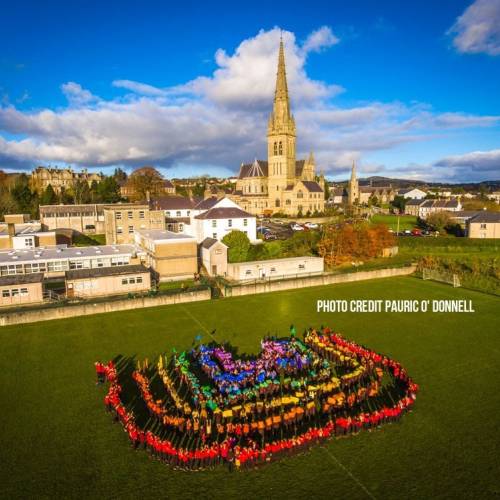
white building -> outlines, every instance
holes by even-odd
[[[417,188],[409,188],[407,189],[403,189],[399,190],[397,194],[400,196],[402,196],[406,199],[417,199],[419,200],[425,198],[427,195],[427,193]]]
[[[191,213],[191,222],[189,226],[185,225],[185,231],[196,239],[199,244],[207,238],[212,238],[217,240],[221,240],[232,231],[236,230],[244,232],[248,237],[251,242],[257,241],[256,230],[256,217],[240,208],[236,203],[227,198],[217,199],[216,197],[204,200],[194,207]]]
[[[81,269],[86,269],[107,267],[127,265],[138,259],[135,245],[107,245],[91,247],[68,247],[64,245],[49,247],[39,247],[34,249],[8,250],[0,251],[0,276],[26,274],[44,272],[46,277],[63,277],[66,270]]]
[[[240,281],[260,279],[270,279],[291,278],[297,276],[320,274],[324,272],[324,261],[322,257],[302,256],[304,257],[294,257],[290,258],[265,260],[227,264],[227,277],[233,280]]]

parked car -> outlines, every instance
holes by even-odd
[[[297,223],[295,223],[291,225],[291,229],[294,231],[304,231],[304,227]]]
[[[266,227],[258,227],[257,229],[257,233],[260,233],[265,234],[271,231],[270,230],[270,229]]]
[[[264,240],[269,241],[273,240],[277,240],[277,235],[274,233],[270,232],[266,232],[264,235]]]
[[[310,229],[318,229],[319,227],[319,225],[317,223],[307,222],[303,224],[305,225],[304,226]]]

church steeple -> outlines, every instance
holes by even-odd
[[[355,161],[353,160],[351,172],[351,176],[350,180],[348,184],[348,205],[352,205],[359,202],[359,184],[356,175]]]
[[[273,108],[268,121],[268,150],[269,172],[269,192],[281,196],[281,192],[295,181],[296,173],[296,136],[294,119],[291,113],[287,82],[283,39],[281,37],[279,48],[277,74]],[[277,207],[279,202],[276,199]]]

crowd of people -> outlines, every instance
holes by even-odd
[[[134,448],[146,448],[153,456],[174,466],[191,470],[215,466],[223,462],[237,469],[263,464],[285,455],[302,451],[317,442],[333,436],[343,436],[399,419],[401,415],[413,406],[418,388],[398,362],[345,339],[339,334],[325,328],[318,331],[310,329],[305,333],[303,342],[295,339],[275,341],[267,339],[262,343],[265,354],[256,360],[233,360],[224,349],[202,348],[192,355],[192,360],[198,360],[209,351],[211,359],[218,363],[217,374],[231,373],[233,383],[238,373],[244,373],[244,379],[257,383],[256,375],[264,368],[268,376],[280,363],[280,357],[295,361],[288,374],[290,379],[309,371],[309,379],[305,389],[297,390],[288,383],[285,388],[283,376],[280,381],[280,394],[256,394],[233,406],[219,406],[223,399],[217,384],[205,387],[205,392],[210,392],[214,406],[210,406],[201,388],[195,396],[192,390],[194,372],[177,371],[179,358],[187,360],[187,355],[176,356],[169,370],[162,360],[158,363],[158,372],[170,399],[155,399],[146,369],[136,369],[132,375],[149,412],[170,432],[158,434],[140,427],[133,412],[127,409],[122,399],[122,387],[113,362],[104,365],[96,362],[96,370],[99,381],[104,376],[110,384],[105,399],[106,406],[122,424]],[[384,374],[388,375],[399,389],[399,397],[393,405],[379,404],[374,409],[362,403],[380,394]],[[332,367],[339,366],[350,371],[316,385],[311,385],[314,359],[322,366],[325,359]],[[208,375],[214,374],[206,368],[206,360],[201,362],[202,371]],[[300,368],[297,356],[308,358]],[[180,373],[184,380],[176,378]]]

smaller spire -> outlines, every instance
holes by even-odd
[[[314,164],[315,162],[313,151],[311,150],[309,155],[308,162],[310,164]]]
[[[356,179],[356,170],[355,161],[353,158],[351,174],[351,179],[352,181]]]

